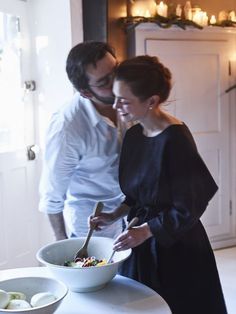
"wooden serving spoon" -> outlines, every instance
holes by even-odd
[[[129,223],[127,227],[126,226],[125,230],[129,230],[130,229],[137,224],[138,220],[139,220],[138,217],[134,217]],[[114,249],[109,259],[108,260],[107,264],[111,263],[114,255],[116,251]]]
[[[89,231],[88,232],[87,236],[83,245],[76,253],[74,257],[74,261],[75,261],[79,258],[86,258],[88,257],[88,253],[87,249],[89,241],[95,228],[96,227],[90,227]],[[103,203],[101,202],[97,202],[95,206],[93,211],[93,215],[94,217],[100,214],[103,208]]]

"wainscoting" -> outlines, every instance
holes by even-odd
[[[217,250],[214,251],[218,268],[219,273],[222,285],[226,303],[228,311],[228,314],[235,314],[236,312],[236,258],[236,247],[235,247],[230,248]]]

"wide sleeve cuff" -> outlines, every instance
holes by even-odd
[[[159,244],[160,242],[160,245],[167,247],[171,246],[175,241],[165,229],[159,220],[159,218],[157,217],[152,219],[147,222],[150,229],[153,235],[156,239]]]

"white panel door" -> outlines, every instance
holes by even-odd
[[[38,232],[39,228],[37,206],[37,193],[36,172],[37,160],[28,160],[26,149],[27,145],[33,144],[35,139],[34,128],[34,113],[32,103],[32,92],[25,91],[23,82],[31,79],[30,70],[30,47],[28,30],[27,25],[27,2],[18,0],[0,0],[0,218],[0,269],[38,265],[35,256],[35,252],[38,248]]]
[[[202,217],[203,222],[212,241],[225,239],[229,237],[232,231],[232,226],[230,216],[230,175],[229,142],[230,138],[229,133],[230,118],[229,111],[229,102],[228,97],[224,92],[229,85],[229,54],[232,50],[230,41],[214,38],[213,40],[197,38],[195,41],[191,36],[187,39],[178,40],[175,35],[175,38],[166,40],[160,39],[146,39],[145,45],[146,49],[145,53],[152,55],[157,55],[163,63],[169,67],[173,75],[173,89],[169,98],[170,102],[166,109],[169,110],[186,123],[192,132],[197,144],[200,153],[206,163],[219,187],[219,190],[210,203],[207,210]]]

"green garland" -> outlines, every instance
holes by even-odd
[[[203,29],[203,27],[193,21],[186,19],[184,19],[176,15],[170,15],[169,17],[165,17],[158,15],[154,17],[133,16],[127,17],[123,17],[119,19],[119,22],[124,26],[125,30],[126,31],[127,31],[136,27],[137,26],[142,23],[153,23],[157,25],[162,28],[169,28],[174,25],[178,26],[179,27],[184,30],[188,27],[190,26],[199,29]],[[212,24],[211,23],[212,26],[229,27],[235,27],[236,23],[236,22],[231,21],[229,20],[225,20],[218,23]]]
[[[226,27],[235,27],[236,23],[236,22],[229,20],[224,20],[222,21],[214,24],[210,24],[213,26]]]

